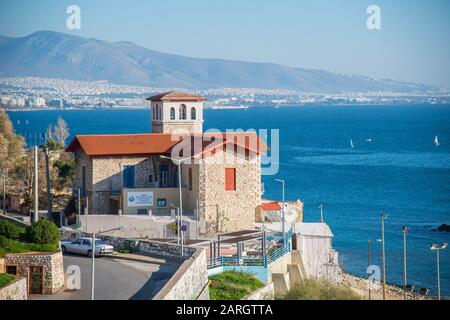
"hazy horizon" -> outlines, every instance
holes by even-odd
[[[317,69],[340,73],[409,82],[418,82],[450,88],[450,45],[447,40],[450,27],[450,2],[443,0],[424,2],[419,0],[409,1],[402,0],[394,1],[363,1],[348,0],[337,3],[323,0],[311,2],[301,1],[284,1],[280,3],[266,3],[257,1],[217,3],[202,1],[191,2],[173,1],[166,3],[129,0],[125,6],[117,1],[63,1],[45,0],[37,2],[4,0],[0,5],[0,34],[11,37],[22,37],[41,30],[47,30],[113,42],[128,41],[152,50],[190,57],[273,63],[296,68]],[[81,29],[70,30],[66,28],[67,6],[75,4],[81,8]],[[381,9],[381,30],[369,30],[366,25],[367,7],[374,4]]]

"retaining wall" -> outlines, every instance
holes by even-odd
[[[26,278],[22,277],[22,278],[17,279],[5,286],[0,288],[0,300],[27,300],[28,295],[27,294],[27,282]]]

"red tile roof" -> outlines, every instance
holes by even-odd
[[[89,156],[120,155],[168,154],[170,153],[173,147],[182,141],[185,143],[187,137],[190,138],[190,142],[194,153],[196,139],[202,139],[201,144],[201,153],[206,153],[230,143],[240,146],[250,151],[261,154],[265,154],[269,148],[254,132],[241,133],[212,133],[187,136],[180,136],[169,134],[152,133],[148,134],[127,134],[105,135],[79,135],[74,138],[68,146],[66,151],[71,152],[77,152],[81,149]]]
[[[277,202],[268,202],[266,203],[262,203],[260,206],[263,211],[277,211],[281,210],[281,207],[279,203]]]
[[[152,96],[146,99],[148,101],[203,101],[207,100],[206,98],[188,93],[177,91],[171,91],[167,92]]]

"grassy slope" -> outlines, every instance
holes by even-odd
[[[1,273],[0,274],[0,288],[6,285],[14,280],[15,280],[15,276],[9,274]]]
[[[259,280],[254,276],[249,274],[230,271],[228,272],[224,272],[210,277],[211,282],[209,286],[210,296],[211,300],[238,300],[244,297],[250,293],[264,286],[264,283]]]

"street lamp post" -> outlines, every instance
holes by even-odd
[[[382,213],[381,215],[382,235],[382,267],[383,285],[382,283],[383,289],[383,300],[387,299],[386,298],[386,275],[385,256],[385,236],[384,238],[385,230],[384,222],[387,217],[388,217],[387,213]]]
[[[409,230],[409,229],[406,225],[402,227],[403,239],[403,244],[404,248],[403,253],[403,275],[404,281],[403,285],[404,293],[404,300],[407,300],[406,288],[407,286],[407,277],[406,250],[406,236]]]
[[[275,179],[275,181],[280,182],[282,185],[282,232],[284,241],[283,244],[286,244],[284,243],[286,239],[285,238],[285,181],[282,179]]]
[[[191,159],[193,157],[189,157],[182,159],[177,159],[170,157],[162,155],[161,154],[159,158],[172,160],[173,162],[177,164],[178,168],[178,174],[179,200],[180,204],[179,209],[180,224],[182,225],[183,221],[183,211],[182,194],[181,173],[181,165],[183,161]],[[181,241],[182,245],[181,250],[181,255],[184,256],[184,247],[183,243],[184,231],[181,231]]]
[[[96,233],[94,232],[92,233],[91,248],[92,261],[91,268],[91,300],[95,300],[95,239],[96,235],[100,235],[100,234],[112,231],[119,230],[123,230],[126,228],[122,227],[118,227],[112,229],[101,231]]]
[[[436,258],[437,276],[437,284],[438,296],[438,300],[441,300],[440,289],[440,268],[439,251],[446,248],[447,247],[447,243],[443,243],[439,245],[437,244],[433,244],[430,246],[430,250],[436,251]]]

